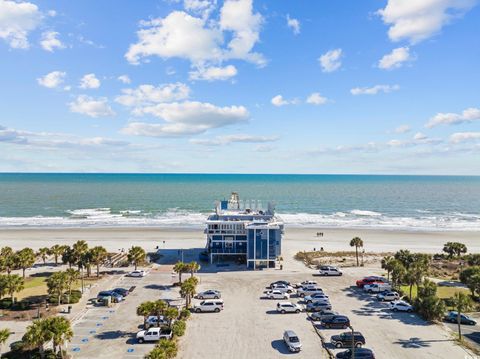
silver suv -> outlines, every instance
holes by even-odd
[[[301,306],[295,303],[289,302],[281,302],[277,303],[277,311],[283,314],[288,313],[300,313],[303,309]]]
[[[283,339],[286,345],[290,352],[297,352],[301,351],[302,345],[296,333],[291,330],[286,330],[283,335]]]

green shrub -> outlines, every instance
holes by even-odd
[[[186,328],[186,322],[183,320],[179,320],[175,322],[172,327],[173,334],[176,336],[183,336],[185,332]]]
[[[189,310],[185,308],[180,311],[180,316],[179,314],[180,319],[184,319],[185,320],[189,318],[191,314],[190,310]]]

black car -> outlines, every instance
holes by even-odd
[[[336,315],[329,318],[322,319],[321,324],[323,326],[326,328],[336,328],[345,329],[350,326],[350,322],[348,317],[341,315]]]
[[[364,336],[359,332],[353,332],[353,341],[352,338],[352,332],[344,332],[343,334],[337,335],[332,336],[331,339],[332,344],[337,348],[339,348],[346,347],[344,348],[352,347],[352,343],[355,348],[359,348],[366,343]]]
[[[325,309],[324,309],[317,312],[312,313],[310,317],[313,321],[318,321],[327,320],[335,316],[339,315],[339,313],[331,310]]]
[[[129,295],[130,291],[124,288],[116,288],[112,290],[112,291],[117,293],[124,297],[128,295]]]
[[[460,323],[463,324],[472,325],[476,325],[477,322],[472,318],[464,314],[460,314]],[[445,318],[446,321],[453,323],[457,323],[458,319],[458,315],[457,312],[453,311],[450,311]]]
[[[375,359],[375,357],[373,351],[369,349],[365,348],[355,348],[354,351],[354,358],[359,359]],[[349,359],[353,357],[352,354],[352,350],[350,349],[339,353],[337,353],[336,358],[341,359]]]
[[[281,284],[289,286],[287,285],[290,285],[290,282],[282,280],[278,280],[280,281],[273,282],[270,284],[270,288],[274,289],[272,288],[276,285],[277,285]]]

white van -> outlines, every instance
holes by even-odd
[[[321,266],[319,270],[319,275],[324,276],[341,276],[342,274],[342,273],[337,267],[331,266]]]

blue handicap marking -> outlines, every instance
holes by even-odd
[[[127,348],[127,353],[131,353],[134,352],[134,348],[129,348],[128,350]]]
[[[83,343],[85,343],[89,341],[88,338],[84,338],[80,341]]]
[[[78,347],[76,347],[71,350],[74,352],[79,352],[80,350],[80,348]]]
[[[116,311],[114,310],[109,310],[109,313],[114,313]]]
[[[103,325],[102,323],[96,323],[96,326],[99,327]]]
[[[93,330],[89,331],[89,334],[95,334],[96,332],[96,330]]]
[[[108,316],[104,316],[103,318],[102,316],[102,320],[105,320],[109,318]]]

